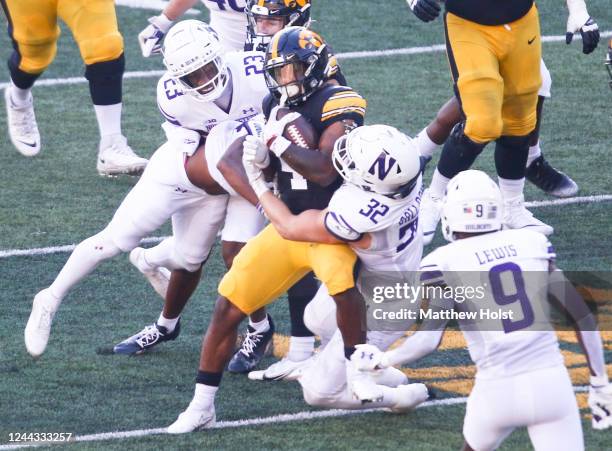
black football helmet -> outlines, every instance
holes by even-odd
[[[247,45],[250,49],[265,52],[268,44],[275,33],[281,29],[290,26],[300,26],[309,27],[311,22],[310,17],[310,10],[311,4],[310,0],[247,0],[245,10],[248,18],[247,41]],[[273,22],[277,22],[276,27]]]
[[[612,88],[612,40],[611,38],[608,45],[606,57],[605,64],[610,77],[610,79],[609,83],[611,88]]]
[[[287,27],[274,35],[268,46],[264,66],[264,72],[267,85],[271,93],[279,100],[281,104],[293,106],[303,103],[335,72],[334,57],[330,58],[328,46],[318,34],[304,27]]]

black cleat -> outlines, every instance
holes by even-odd
[[[239,349],[234,354],[228,365],[228,371],[235,373],[248,373],[255,369],[266,353],[267,349],[272,345],[272,339],[275,329],[274,323],[270,315],[267,315],[270,327],[269,330],[263,333],[256,333],[252,327],[248,325],[246,334]]]
[[[170,341],[176,339],[180,333],[180,318],[173,331],[169,334],[166,328],[155,323],[146,327],[141,331],[118,344],[113,349],[113,353],[117,354],[132,355],[136,355],[141,354],[159,344],[166,341]]]
[[[553,167],[544,159],[543,155],[539,155],[526,169],[526,178],[537,187],[547,194],[561,198],[574,196],[578,191],[578,185],[569,176]]]

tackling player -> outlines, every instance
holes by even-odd
[[[551,235],[553,228],[536,219],[524,206],[523,190],[530,142],[537,127],[538,90],[542,83],[539,73],[541,46],[538,13],[532,0],[517,1],[507,8],[490,4],[487,0],[468,2],[449,0],[446,4],[445,26],[448,56],[456,93],[464,120],[457,124],[445,144],[432,181],[432,189],[423,200],[423,227],[428,239],[432,238],[439,218],[439,199],[449,179],[459,172],[470,167],[487,143],[496,140],[495,161],[501,190],[505,200],[506,225],[512,228],[528,227]],[[569,10],[567,42],[571,41],[574,32],[580,30],[584,37],[583,50],[588,54],[595,48],[599,39],[597,24],[589,17],[583,0],[568,0]],[[412,0],[408,3],[418,17],[426,21],[433,20],[441,10],[437,2],[430,0]],[[511,46],[503,46],[502,42],[512,42]]]
[[[8,32],[14,49],[8,61],[11,83],[4,92],[9,136],[13,144],[22,155],[29,157],[37,155],[41,148],[41,139],[34,111],[32,91],[33,85],[55,58],[60,31],[58,18],[65,22],[74,37],[86,67],[85,71],[100,133],[96,168],[100,175],[109,176],[120,174],[141,174],[148,161],[136,155],[128,144],[121,130],[122,96],[122,80],[125,64],[123,39],[118,28],[113,0],[68,0],[39,2],[34,0],[7,0],[1,2],[8,22]]]
[[[244,163],[251,183],[270,221],[283,238],[294,241],[330,243],[348,243],[359,256],[362,271],[370,273],[417,271],[422,253],[421,234],[417,233],[419,205],[422,191],[421,162],[416,143],[396,129],[385,125],[360,126],[336,141],[332,155],[334,166],[345,182],[333,195],[327,208],[322,210],[308,210],[295,214],[268,190],[261,169],[267,157],[266,149],[260,146],[251,147],[247,144],[258,139],[246,137]],[[428,389],[422,384],[403,385],[408,381],[400,371],[386,371],[379,375],[374,385],[359,381],[348,387],[347,374],[364,354],[355,353],[347,363],[342,351],[342,339],[334,320],[330,332],[318,319],[334,318],[335,304],[322,286],[317,296],[307,307],[306,322],[325,341],[332,334],[331,339],[309,365],[300,370],[297,377],[303,389],[304,398],[310,405],[339,408],[389,407],[398,412],[411,409],[428,398]],[[403,328],[397,332],[368,332],[367,341],[384,350],[404,333]],[[270,379],[262,371],[261,379]],[[249,374],[249,378],[255,378],[254,372]]]
[[[517,427],[527,427],[534,448],[539,450],[584,449],[581,421],[570,378],[560,351],[556,335],[549,322],[549,293],[556,298],[560,309],[572,322],[586,354],[591,376],[589,403],[593,413],[593,427],[600,429],[612,426],[612,385],[608,383],[601,338],[592,314],[580,296],[554,264],[555,254],[552,246],[544,235],[530,230],[503,230],[503,202],[499,187],[482,171],[469,170],[458,174],[449,182],[442,212],[442,227],[445,238],[451,243],[437,249],[425,257],[421,264],[421,281],[427,287],[480,287],[485,294],[482,298],[462,303],[434,294],[429,296],[429,308],[434,312],[477,312],[502,310],[513,315],[504,319],[458,319],[459,324],[467,341],[470,355],[477,368],[475,385],[468,399],[463,429],[466,450],[493,450]],[[441,319],[427,319],[419,331],[410,337],[396,349],[382,353],[370,345],[357,348],[370,356],[372,360],[361,360],[363,371],[413,362],[435,350],[441,341],[449,316],[440,314]]]
[[[171,433],[181,433],[212,426],[215,421],[214,399],[220,383],[224,367],[231,355],[239,324],[247,315],[271,302],[311,271],[324,283],[337,304],[338,324],[343,336],[345,357],[350,358],[357,344],[365,342],[365,332],[361,325],[364,312],[363,299],[356,288],[353,273],[356,257],[348,246],[336,244],[301,243],[283,239],[270,224],[256,237],[250,240],[237,256],[231,268],[219,285],[219,297],[203,343],[194,397],[189,406],[167,430]],[[318,34],[301,27],[289,27],[276,34],[269,45],[265,65],[266,80],[274,98],[308,119],[319,136],[318,149],[308,149],[296,146],[282,136],[286,124],[292,119],[290,113],[281,119],[277,117],[278,108],[265,109],[269,118],[264,132],[265,142],[282,164],[282,168],[278,175],[278,186],[281,196],[295,213],[310,209],[325,208],[340,182],[330,157],[334,142],[348,130],[363,123],[367,102],[352,89],[330,82],[330,67],[326,44]],[[259,140],[248,145],[267,146]],[[243,173],[241,164],[236,170]]]
[[[160,79],[158,90],[160,109],[167,119],[164,127],[169,141],[154,153],[151,164],[117,210],[112,220],[103,231],[79,244],[51,286],[36,294],[25,334],[26,347],[33,356],[41,356],[47,344],[52,319],[62,300],[76,283],[94,270],[99,263],[116,255],[136,248],[140,240],[172,217],[174,236],[154,248],[144,251],[139,248],[130,257],[131,261],[151,279],[158,292],[166,294],[164,310],[157,324],[148,327],[140,334],[121,344],[115,352],[138,353],[159,342],[176,338],[179,332],[179,314],[199,281],[202,264],[206,260],[219,228],[225,218],[224,238],[243,236],[247,233],[256,234],[263,225],[263,219],[254,207],[238,196],[231,196],[230,212],[235,211],[229,219],[225,215],[229,189],[223,181],[214,182],[217,162],[225,148],[227,136],[238,138],[251,130],[231,120],[246,121],[258,113],[261,99],[267,91],[261,69],[262,57],[258,52],[237,53],[226,61],[220,56],[221,50],[215,32],[202,22],[191,20],[181,22],[172,29],[165,43],[165,61],[169,72]],[[222,127],[210,146],[211,152],[204,152],[199,144],[217,121],[229,121],[229,128]],[[170,286],[159,267],[171,268]],[[204,155],[214,160],[203,163]]]

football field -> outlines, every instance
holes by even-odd
[[[461,336],[447,333],[440,350],[405,370],[410,378],[435,387],[439,397],[406,416],[377,412],[352,413],[312,409],[303,400],[297,382],[257,383],[237,375],[225,374],[217,399],[217,429],[176,437],[161,433],[191,401],[203,332],[207,326],[223,267],[218,246],[206,265],[201,284],[183,314],[181,337],[143,356],[129,358],[109,354],[111,346],[156,320],[163,302],[123,255],[103,264],[65,299],[55,319],[47,352],[36,361],[26,353],[22,334],[36,293],[50,284],[68,257],[72,245],[101,230],[137,179],[129,177],[104,179],[95,171],[98,131],[81,60],[69,30],[63,26],[56,59],[33,90],[43,149],[37,157],[28,159],[18,154],[7,139],[4,106],[0,115],[0,168],[3,178],[0,191],[0,450],[25,444],[9,442],[13,433],[69,432],[78,441],[60,446],[82,449],[106,448],[125,449],[354,449],[397,448],[421,450],[460,449],[465,402],[475,372]],[[552,239],[561,269],[577,271],[610,271],[612,267],[612,92],[603,63],[606,43],[612,34],[612,14],[608,0],[590,0],[587,7],[606,36],[592,55],[582,55],[580,39],[568,47],[564,42],[566,11],[564,0],[539,0],[543,39],[543,56],[553,77],[552,98],[545,103],[541,137],[542,152],[553,165],[572,176],[580,186],[578,197],[558,202],[528,185],[525,192],[536,216],[556,228]],[[426,25],[413,16],[403,0],[372,2],[364,0],[321,0],[313,2],[314,28],[334,47],[350,85],[368,100],[367,124],[388,123],[412,135],[418,133],[452,94],[441,19]],[[123,130],[135,152],[148,157],[165,141],[155,98],[156,82],[163,69],[161,58],[142,59],[136,37],[154,11],[117,6],[117,12],[126,47]],[[573,334],[562,333],[561,346],[577,392],[588,450],[612,449],[612,431],[592,431],[586,401],[587,365]],[[277,324],[274,353],[280,357],[286,351],[289,317],[284,297],[269,308]],[[530,449],[527,433],[517,430],[500,449]],[[12,46],[5,32],[1,32],[2,88],[9,77],[4,65]],[[475,167],[494,175],[491,145],[478,158]],[[612,331],[604,331],[608,371],[612,375]],[[595,300],[611,301],[612,293],[600,290],[594,294]],[[439,233],[426,253],[444,242]],[[171,232],[166,225],[148,243]],[[434,163],[426,170],[429,180]]]

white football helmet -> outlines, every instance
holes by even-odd
[[[415,141],[393,127],[385,125],[369,125],[356,128],[346,135],[339,138],[335,143],[332,155],[333,164],[340,175],[348,182],[358,186],[367,191],[372,191],[395,198],[401,198],[406,196],[414,189],[421,174],[421,166],[418,150]]]
[[[206,23],[196,20],[185,20],[178,23],[171,28],[165,38],[162,51],[164,64],[183,92],[192,95],[195,99],[205,102],[212,101],[220,97],[228,82],[228,73],[222,54],[222,48],[216,32]]]
[[[441,218],[443,235],[447,241],[454,241],[454,232],[477,233],[490,232],[502,229],[503,211],[503,203],[500,190],[496,183],[484,172],[476,170],[466,170],[458,174],[449,181],[446,190],[446,194],[442,202],[442,213]]]

